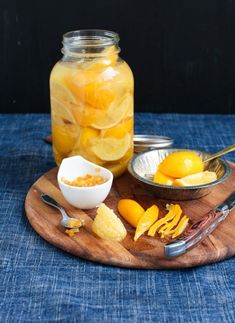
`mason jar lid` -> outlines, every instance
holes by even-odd
[[[136,134],[135,136],[134,134],[134,146],[135,152],[138,152],[149,149],[157,149],[164,148],[172,146],[174,142],[173,139],[168,137],[155,135]]]

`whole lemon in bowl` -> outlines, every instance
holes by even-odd
[[[207,159],[210,155],[202,151],[195,151],[184,149],[168,148],[166,149],[160,149],[148,150],[133,157],[128,166],[128,169],[131,175],[147,189],[160,198],[171,200],[187,200],[196,199],[206,195],[211,192],[212,188],[225,180],[231,173],[230,165],[225,160],[218,158],[206,164],[203,161]]]
[[[199,155],[197,153],[190,151],[176,151],[167,156],[159,165],[158,170],[163,174],[171,177],[180,178],[193,174],[198,173],[203,171],[204,167],[203,162]]]

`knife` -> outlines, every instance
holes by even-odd
[[[173,257],[178,256],[184,253],[189,249],[193,247],[202,241],[227,217],[230,212],[235,206],[235,192],[233,192],[223,203],[217,206],[207,213],[202,219],[188,227],[180,239],[174,241],[169,243],[164,246],[164,253],[166,257]]]

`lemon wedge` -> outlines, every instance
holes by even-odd
[[[126,237],[127,233],[126,229],[121,221],[113,211],[113,210],[109,208],[103,203],[101,203],[97,210],[97,214],[93,222],[92,227],[92,231],[98,236],[103,239],[116,241],[120,241]]]
[[[174,185],[179,186],[191,186],[207,184],[217,180],[217,176],[215,172],[207,171],[203,171],[205,172],[200,172],[195,174],[183,177],[184,178],[177,179],[174,181]]]
[[[172,177],[165,175],[158,170],[155,174],[154,177],[153,181],[156,183],[158,183],[164,185],[173,185],[173,183],[174,179]]]

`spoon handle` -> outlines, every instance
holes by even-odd
[[[235,150],[235,144],[234,144],[230,146],[214,154],[213,154],[205,160],[203,162],[205,163],[211,160],[221,156]]]
[[[62,215],[63,219],[63,221],[67,221],[70,217],[67,214],[63,207],[58,204],[53,198],[43,193],[42,193],[40,197],[43,202],[53,207],[54,207],[60,211]]]
[[[66,212],[64,208],[57,203],[53,198],[43,193],[40,196],[40,198],[44,203],[56,208],[57,209],[61,212],[62,218],[60,224],[66,228],[72,229],[73,228],[79,228],[84,224],[84,220],[81,219],[77,217],[75,218],[70,217]],[[78,221],[78,223],[74,224],[69,221],[74,220]]]
[[[54,199],[47,195],[43,193],[40,196],[41,200],[45,203],[60,210],[61,208],[61,207]]]

